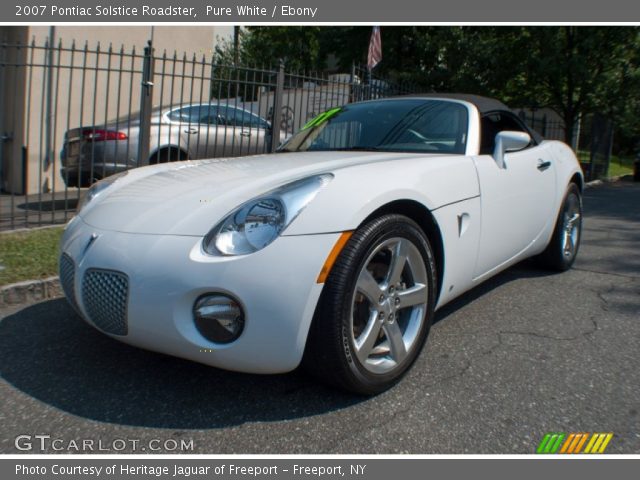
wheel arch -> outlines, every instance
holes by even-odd
[[[436,274],[437,278],[436,293],[436,299],[440,297],[441,288],[444,275],[445,261],[443,240],[441,231],[437,223],[430,210],[424,205],[414,200],[406,199],[396,200],[381,206],[368,215],[361,223],[361,225],[365,224],[371,220],[387,214],[398,214],[406,216],[418,224],[427,237],[432,248],[436,264]]]
[[[148,165],[154,165],[160,163],[158,160],[159,156],[166,151],[167,153],[177,151],[182,158],[183,159],[188,159],[188,152],[182,147],[177,145],[171,144],[166,144],[158,147],[149,154],[148,161]]]
[[[569,183],[575,183],[578,187],[579,190],[582,194],[584,187],[584,182],[583,175],[579,172],[575,172],[570,179]]]

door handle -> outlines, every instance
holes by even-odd
[[[196,128],[191,127],[184,130],[184,133],[193,134],[194,134],[198,133],[198,129]]]
[[[251,132],[246,130],[242,130],[240,133],[240,136],[246,137],[250,137],[251,136]]]
[[[550,167],[551,165],[551,161],[547,161],[539,160],[537,165],[537,169],[540,171],[544,171]]]

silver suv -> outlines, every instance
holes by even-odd
[[[111,122],[103,126],[87,126],[68,130],[65,134],[61,157],[61,175],[68,187],[85,187],[97,180],[130,168],[163,162],[218,157],[230,157],[264,153],[271,150],[271,123],[252,112],[230,104],[210,103],[206,104],[191,104],[152,111],[149,157],[138,160],[138,149],[140,125],[139,117],[134,115]],[[286,133],[282,131],[278,144],[285,139]]]

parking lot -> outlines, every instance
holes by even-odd
[[[553,275],[526,262],[506,271],[439,311],[425,350],[409,374],[398,386],[372,399],[353,396],[322,386],[301,372],[275,376],[255,376],[227,372],[126,346],[101,335],[78,319],[63,298],[0,311],[0,409],[0,453],[18,453],[14,439],[19,435],[49,435],[66,447],[71,440],[91,439],[111,447],[116,439],[140,440],[138,453],[153,440],[164,446],[167,439],[193,441],[193,453],[376,454],[411,453],[533,453],[546,432],[614,432],[606,453],[640,453],[640,184],[621,182],[589,188],[585,193],[585,216],[582,247],[573,271]],[[129,442],[121,451],[131,453],[133,444]]]

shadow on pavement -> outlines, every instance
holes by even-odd
[[[584,197],[584,208],[585,218],[581,253],[577,258],[575,267],[579,269],[602,273],[609,273],[619,276],[639,277],[640,267],[640,255],[629,255],[629,252],[637,252],[640,245],[640,184],[629,181],[621,181],[605,186],[586,190]]]
[[[30,306],[2,320],[0,324],[0,365],[2,377],[21,391],[47,404],[75,415],[103,422],[162,428],[197,429],[224,427],[251,421],[277,421],[313,415],[347,407],[364,399],[325,387],[303,373],[295,372],[284,375],[259,376],[228,372],[191,362],[127,346],[99,333],[80,319],[63,298]]]
[[[458,297],[438,310],[435,315],[433,325],[443,320],[447,317],[495,289],[512,281],[520,279],[544,277],[556,275],[558,272],[552,272],[538,267],[533,260],[526,260],[488,279],[471,290]]]
[[[603,186],[585,190],[584,195],[584,209],[587,217],[606,217],[610,219],[616,219],[639,223],[640,221],[640,185],[629,180],[624,180]]]
[[[99,333],[80,319],[63,298],[30,306],[2,320],[0,324],[0,370],[3,378],[19,390],[49,405],[78,416],[103,422],[159,428],[194,429],[218,428],[258,421],[278,421],[315,415],[349,407],[367,399],[327,387],[300,371],[279,375],[252,375],[224,371],[192,362],[127,346]],[[514,279],[542,273],[516,267],[492,279],[439,311],[436,316],[437,322],[490,290]]]

